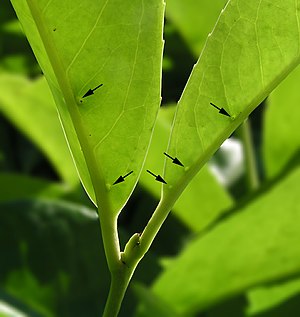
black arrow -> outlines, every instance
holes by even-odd
[[[155,174],[148,170],[147,171],[148,173],[155,177],[155,180],[165,184],[167,184],[165,180],[159,175],[155,175]]]
[[[82,98],[83,98],[93,95],[95,90],[96,90],[102,86],[104,85],[102,84],[100,84],[100,85],[93,89],[89,89]]]
[[[231,117],[228,113],[224,108],[220,108],[215,105],[212,103],[210,103],[212,106],[219,110],[219,113],[229,117]]]
[[[173,163],[180,166],[184,167],[184,165],[180,162],[178,158],[174,157],[176,158],[171,157],[171,156],[164,152],[164,155],[171,159],[172,159],[172,163]]]
[[[121,176],[112,184],[115,185],[119,183],[124,182],[126,177],[127,177],[134,172],[132,171],[130,172],[124,176]]]

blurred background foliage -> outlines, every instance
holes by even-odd
[[[300,96],[299,91],[300,69],[296,69],[250,117],[247,124],[236,132],[221,148],[191,183],[175,206],[149,252],[139,267],[125,298],[120,316],[148,317],[153,316],[245,317],[295,317],[300,315],[300,204],[299,187],[300,173],[299,158],[300,136],[297,132],[300,118]],[[89,317],[100,316],[104,306],[109,286],[109,274],[105,260],[97,214],[81,186],[63,135],[50,92],[8,0],[2,0],[0,6],[0,316]],[[165,151],[174,110],[192,68],[226,1],[222,0],[167,0],[165,28],[165,55],[163,65],[163,102],[146,164],[147,169],[162,170],[161,154]],[[140,182],[119,220],[122,246],[134,232],[140,232],[147,222],[159,198],[160,186],[143,172]],[[256,185],[250,180],[254,169],[257,175]],[[255,165],[251,164],[251,158],[255,158]]]

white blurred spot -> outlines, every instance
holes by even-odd
[[[23,313],[22,313],[13,307],[1,300],[0,301],[0,315],[5,314],[5,316],[14,317],[28,317],[28,315],[26,315]]]
[[[218,163],[217,159],[213,158],[208,164],[209,168],[219,181],[222,185],[229,186],[232,184],[243,174],[244,170],[244,156],[243,147],[242,143],[238,140],[233,138],[229,138],[221,146],[219,150],[217,155],[221,157],[222,164]]]

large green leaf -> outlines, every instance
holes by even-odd
[[[248,291],[249,306],[247,310],[247,316],[255,316],[256,314],[277,306],[282,303],[300,293],[300,278],[294,279],[290,281],[276,285],[268,287],[261,287]]]
[[[53,201],[37,199],[5,202],[0,202],[0,304],[3,298],[16,307],[27,313],[31,317],[46,317],[45,310],[56,317],[80,317],[101,316],[107,296],[110,280],[104,252],[102,244],[98,218],[95,210],[79,204],[62,201]],[[143,270],[137,270],[134,280],[148,285],[159,272],[159,267],[156,257],[150,253],[143,261]],[[124,317],[132,316],[136,300],[131,292],[128,292],[119,316]],[[130,234],[120,228],[120,239],[124,244]],[[32,314],[32,309],[41,313],[41,315]]]
[[[267,176],[274,176],[280,172],[299,149],[300,147],[300,134],[298,133],[300,118],[300,110],[299,106],[300,100],[299,86],[300,74],[300,67],[299,67],[289,75],[277,88],[270,96],[267,101],[267,107],[264,120],[264,136],[263,151]]]
[[[141,284],[137,283],[131,287],[136,295],[136,296],[140,301],[142,305],[138,309],[134,316],[137,317],[159,316],[160,317],[181,317],[173,311],[173,309],[163,301],[162,301],[160,297],[154,295],[151,290],[145,287]]]
[[[67,0],[63,2],[56,0],[11,0],[31,45],[47,79],[55,98],[67,138],[74,156],[81,179],[89,195],[95,200],[95,193],[101,208],[108,208],[116,213],[121,209],[131,193],[138,179],[145,157],[160,101],[162,47],[163,1],[146,1],[134,0],[129,2],[101,0],[97,1],[89,0]],[[116,186],[112,186],[118,177],[132,170],[135,172],[126,181]],[[104,84],[92,95],[83,99],[85,93],[101,84]]]
[[[233,203],[231,198],[228,194],[217,181],[210,172],[206,165],[200,172],[191,182],[185,191],[180,197],[176,203],[172,212],[186,225],[193,231],[199,231],[203,229],[217,217],[228,209]],[[151,144],[145,165],[151,170],[159,174],[163,172],[163,154],[167,146],[169,135],[171,128],[171,121],[175,112],[175,107],[170,105],[160,109]],[[147,173],[142,173],[140,180],[142,186],[149,190],[155,197],[160,198],[160,185],[152,179]]]
[[[41,78],[31,82],[24,77],[18,75],[6,74],[0,74],[0,111],[4,113],[6,117],[10,120],[32,141],[40,148],[49,159],[54,167],[65,182],[73,186],[78,183],[78,177],[72,159],[68,150],[58,118],[56,110],[53,103],[51,94],[45,80]]]
[[[208,34],[212,29],[222,9],[228,0],[217,0],[213,1],[209,0],[167,0],[166,14],[167,18],[171,20],[189,46],[192,52],[198,57],[203,47]]]
[[[177,156],[184,164],[186,168],[175,168],[173,164],[167,160],[165,170],[165,180],[169,183],[164,188],[164,195],[165,205],[171,205],[190,180],[229,135],[240,125],[251,112],[299,62],[299,14],[298,9],[300,2],[293,0],[271,2],[263,0],[255,0],[250,2],[246,0],[230,0],[222,13],[213,31],[209,36],[200,58],[193,71],[179,103],[178,109],[168,150],[170,155]],[[231,117],[222,114],[210,104],[211,102],[227,111]]]
[[[286,278],[300,272],[300,233],[299,229],[300,217],[300,202],[298,186],[300,177],[300,167],[297,168],[272,188],[266,191],[252,201],[230,218],[225,220],[204,236],[195,239],[178,258],[171,262],[167,269],[156,282],[154,286],[154,292],[180,313],[195,312],[211,306],[220,301],[244,292],[253,286]]]
[[[98,218],[95,211],[81,205],[64,202],[58,202],[38,200],[25,200],[0,203],[0,252],[1,256],[0,271],[0,297],[3,290],[7,295],[18,300],[12,303],[19,307],[25,306],[39,312],[43,316],[98,316],[102,310],[105,302],[107,289],[109,285],[109,276],[103,249],[101,244],[97,243],[101,238]],[[38,316],[30,313],[29,316]]]
[[[41,179],[33,178],[26,176],[17,174],[9,173],[0,173],[0,201],[9,201],[21,199],[32,198],[56,199],[60,198],[64,196],[68,193],[66,186],[56,183],[52,183],[48,181]]]

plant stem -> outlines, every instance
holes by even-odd
[[[123,300],[124,296],[133,273],[134,269],[130,269],[124,264],[121,261],[119,269],[111,273],[111,283],[108,297],[103,315],[103,317],[117,317]]]
[[[164,200],[162,199],[158,205],[152,216],[146,226],[140,238],[141,242],[140,248],[143,249],[143,254],[145,254],[148,250],[157,234],[172,208],[175,201],[173,202],[169,199]]]
[[[132,247],[127,249],[127,246],[133,241],[134,236],[130,239],[125,248],[124,254],[125,252],[124,258],[126,258],[126,264],[132,268],[132,272],[143,257],[150,247],[157,234],[172,208],[178,198],[184,190],[190,181],[211,155],[216,147],[215,143],[212,147],[207,150],[207,155],[187,169],[185,175],[179,180],[175,186],[165,191],[162,198],[153,214],[141,235],[140,234],[139,242],[134,248]],[[248,159],[252,158],[249,163],[251,174],[251,183],[253,187],[259,185],[251,137],[249,126],[245,126],[247,127],[245,138]],[[239,123],[236,119],[231,125],[238,127]]]
[[[109,269],[112,272],[118,268],[121,261],[121,257],[119,240],[117,226],[117,217],[110,214],[106,211],[102,211],[98,211],[99,216],[101,231],[104,248],[107,261]]]
[[[252,191],[257,189],[259,186],[259,177],[256,162],[252,136],[251,129],[248,119],[246,119],[241,126],[241,135],[244,145],[244,152],[246,164],[246,170],[248,182],[249,189]]]
[[[125,272],[120,270],[119,274],[112,272],[112,283],[107,305],[105,311],[107,315],[103,315],[106,317],[117,316],[108,314],[110,309],[115,309],[111,306],[117,305],[117,303],[121,302],[132,275],[136,267],[149,249],[159,230],[166,219],[173,206],[190,181],[198,171],[201,166],[206,162],[208,157],[212,154],[216,146],[214,145],[207,150],[207,155],[187,169],[185,175],[179,180],[175,186],[165,191],[157,207],[141,235],[139,235],[137,240],[137,234],[133,235],[126,245],[123,253],[122,254],[122,261],[124,260],[126,267],[130,273],[122,276]],[[252,160],[254,157],[251,140],[251,136],[247,133],[247,148],[252,154]],[[251,161],[253,182],[258,180],[256,173],[255,161]],[[237,127],[240,124],[236,121],[232,123]]]

